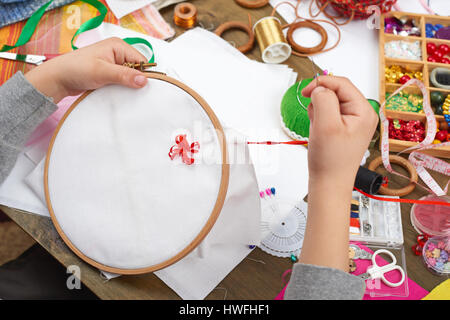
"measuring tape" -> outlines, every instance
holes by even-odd
[[[432,144],[436,134],[437,125],[435,117],[430,105],[428,92],[424,84],[420,81],[416,79],[411,79],[389,96],[383,103],[380,108],[379,114],[381,123],[383,127],[383,133],[381,139],[381,151],[383,163],[387,171],[410,180],[409,178],[393,170],[389,160],[389,123],[385,115],[384,110],[386,102],[403,89],[410,85],[416,85],[421,90],[423,97],[423,109],[426,116],[427,126],[426,138],[415,146],[405,149],[398,154],[414,150],[409,156],[409,160],[413,165],[421,178],[428,187],[425,187],[418,183],[416,184],[429,192],[441,196],[446,194],[449,182],[445,187],[444,190],[440,187],[427,171],[426,169],[430,169],[439,172],[448,176],[450,175],[450,165],[446,162],[420,152],[423,150],[428,150],[444,146],[450,146],[450,142],[446,142],[438,144]]]

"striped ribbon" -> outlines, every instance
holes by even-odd
[[[18,39],[14,45],[4,45],[0,50],[0,52],[8,51],[26,44],[30,39],[34,33],[46,10],[53,0],[51,0],[35,11],[26,23]],[[80,34],[86,31],[94,29],[101,25],[105,18],[108,11],[107,7],[97,0],[79,0],[94,7],[99,11],[99,15],[83,23],[71,39],[71,45],[74,50],[79,49],[74,44],[75,38]],[[133,38],[123,38],[124,41],[131,45],[138,44],[142,44],[148,47],[152,51],[152,56],[149,61],[149,63],[155,63],[155,57],[152,45],[146,40],[142,38],[135,37]]]

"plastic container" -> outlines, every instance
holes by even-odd
[[[434,205],[430,205],[414,204],[411,209],[410,218],[411,216],[411,222],[413,226],[419,234],[425,234],[432,237],[439,236],[445,236],[445,229],[450,227],[447,224],[450,218],[450,207],[446,206]],[[423,197],[419,200],[441,201],[445,201],[450,202],[450,196],[444,196],[440,197],[433,195],[430,195]]]
[[[377,250],[382,249],[388,250],[396,256],[397,265],[401,266],[405,274],[406,280],[400,287],[390,287],[379,281],[370,280],[366,280],[366,294],[372,297],[397,297],[404,298],[409,296],[409,291],[407,277],[407,272],[405,255],[400,203],[374,200],[363,195],[358,192],[353,192],[352,198],[359,202],[360,235],[350,234],[350,241],[357,245],[361,248],[372,253]],[[355,260],[357,268],[354,275],[358,275],[366,272],[367,267],[373,263],[369,260]],[[387,276],[392,283],[398,281],[399,275],[397,271],[393,271]],[[391,262],[388,258],[380,255],[378,263],[381,265]],[[397,197],[389,197],[385,196],[385,198],[399,198]]]
[[[425,244],[423,248],[422,254],[425,264],[429,271],[437,275],[450,277],[450,237],[446,237],[434,237],[429,239]]]

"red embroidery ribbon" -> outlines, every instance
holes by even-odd
[[[180,135],[176,136],[175,141],[176,145],[172,146],[168,154],[172,161],[179,154],[182,158],[183,163],[190,165],[194,163],[194,159],[191,154],[197,153],[199,150],[200,146],[199,142],[194,142],[189,145],[185,134]]]
[[[450,206],[450,202],[440,201],[422,200],[408,199],[398,198],[400,199],[394,198],[386,198],[368,194],[361,190],[355,187],[354,188],[355,190],[364,195],[375,200],[390,202],[409,203],[416,204],[431,205],[435,205]]]

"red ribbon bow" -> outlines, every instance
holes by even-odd
[[[200,146],[198,142],[193,142],[193,143],[189,145],[189,144],[184,133],[183,135],[178,135],[175,139],[176,145],[172,146],[168,154],[172,161],[179,154],[182,158],[183,163],[190,165],[194,163],[194,159],[191,154],[197,153],[199,150]]]

